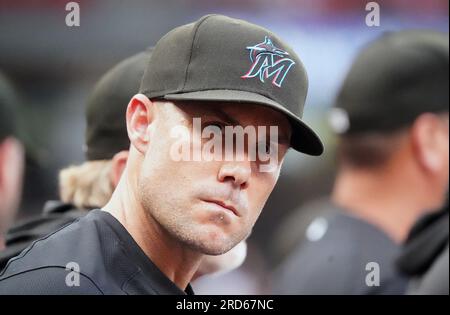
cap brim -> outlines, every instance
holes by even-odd
[[[306,124],[294,114],[285,108],[280,104],[266,97],[259,94],[245,91],[231,90],[207,90],[205,91],[200,91],[165,95],[163,98],[167,100],[183,100],[214,101],[250,103],[259,104],[273,109],[286,115],[290,122],[292,127],[291,147],[300,152],[310,155],[317,156],[322,154],[324,150],[322,142],[316,133]]]

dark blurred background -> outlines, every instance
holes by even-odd
[[[65,24],[67,0],[0,0],[0,68],[14,83],[21,97],[23,120],[30,152],[27,166],[23,199],[19,214],[20,219],[40,212],[45,201],[58,198],[57,174],[60,169],[66,166],[83,162],[84,108],[88,94],[100,75],[121,60],[156,43],[158,39],[174,27],[191,22],[206,14],[218,13],[244,19],[268,28],[277,33],[296,50],[308,72],[310,84],[304,117],[318,132],[325,143],[326,153],[320,158],[309,157],[292,152],[288,154],[280,180],[252,233],[249,243],[249,258],[241,269],[221,280],[222,286],[209,293],[264,293],[266,284],[254,275],[267,273],[275,267],[303,227],[286,224],[294,210],[300,207],[311,210],[305,216],[305,225],[320,209],[320,199],[330,191],[334,176],[334,138],[327,125],[326,114],[353,57],[360,47],[383,32],[392,30],[424,28],[449,32],[448,0],[400,0],[378,1],[381,10],[379,27],[368,27],[365,22],[367,1],[355,0],[177,0],[82,0],[76,1],[80,6],[80,27],[69,27]],[[233,277],[240,279],[238,287]]]

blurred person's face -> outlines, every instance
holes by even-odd
[[[3,140],[0,144],[0,239],[1,241],[3,235],[7,230],[12,222],[20,200],[21,192],[24,157],[23,146],[14,138],[10,137]],[[5,245],[0,241],[0,250]]]
[[[204,254],[215,255],[224,253],[231,249],[249,234],[263,207],[274,187],[279,176],[281,165],[289,146],[290,124],[283,115],[271,109],[253,105],[231,104],[181,104],[177,106],[169,102],[163,103],[132,101],[128,109],[127,116],[128,131],[132,145],[140,153],[136,172],[139,202],[150,217],[170,235],[192,249]],[[201,117],[202,127],[217,126],[221,128],[230,123],[226,120],[230,118],[243,127],[250,126],[277,126],[280,137],[286,139],[281,143],[275,143],[277,150],[270,150],[277,154],[277,162],[272,172],[260,172],[260,160],[251,161],[247,158],[241,161],[214,160],[210,161],[174,160],[171,154],[175,143],[180,144],[180,138],[174,138],[172,132],[176,126],[185,126],[196,136],[192,123],[194,117]],[[181,139],[182,144],[191,147],[195,137]],[[212,109],[220,108],[220,114]]]

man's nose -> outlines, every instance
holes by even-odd
[[[241,189],[246,187],[251,174],[251,162],[247,160],[240,162],[233,161],[235,162],[225,162],[221,167],[218,176],[218,181],[223,182],[231,181],[235,186],[239,186]]]

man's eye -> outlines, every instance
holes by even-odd
[[[266,154],[271,154],[271,153],[273,150],[273,148],[270,142],[269,143],[265,142],[260,142],[258,146],[259,146],[259,150],[261,150]]]
[[[207,122],[203,125],[203,129],[207,127],[216,127],[223,131],[225,127],[225,124],[223,122],[217,121],[210,121],[212,122]]]

